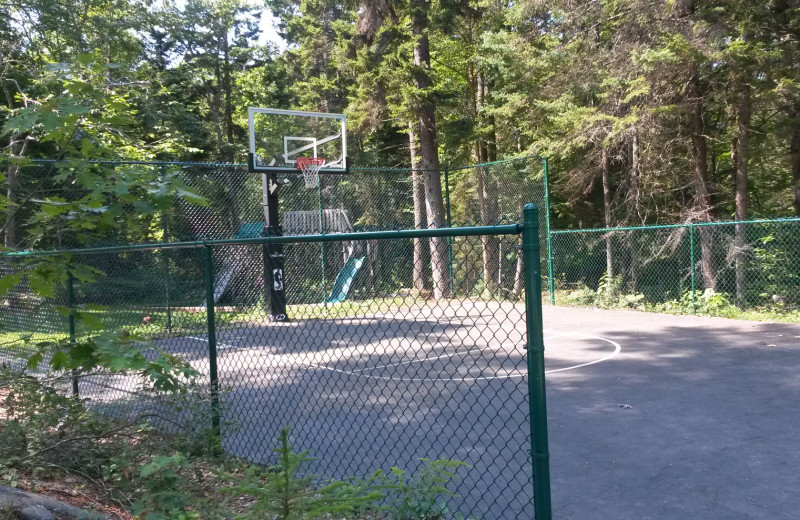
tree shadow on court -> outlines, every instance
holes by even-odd
[[[531,517],[527,385],[525,377],[524,323],[505,322],[476,325],[453,319],[439,322],[412,316],[407,318],[324,320],[218,330],[218,379],[223,392],[223,445],[228,452],[265,465],[275,464],[274,437],[283,426],[290,425],[293,445],[299,450],[308,449],[315,460],[307,470],[324,478],[366,477],[376,471],[396,467],[412,472],[422,466],[422,459],[448,458],[468,464],[458,470],[451,510],[492,518],[492,511],[508,511],[511,517]],[[159,341],[160,347],[201,367],[207,366],[208,344],[204,335]]]
[[[421,349],[426,345],[459,345],[474,339],[485,345],[490,342],[524,342],[524,324],[517,324],[507,320],[499,320],[495,328],[505,327],[503,332],[487,333],[481,332],[482,326],[452,320],[448,322],[409,318],[391,318],[329,320],[315,320],[225,328],[216,330],[217,354],[258,349],[274,355],[321,352],[327,350],[355,348],[359,346],[381,344],[386,348],[410,342]],[[158,346],[189,361],[209,356],[207,334],[160,339],[156,342]]]
[[[554,508],[562,518],[594,518],[599,509],[612,518],[744,518],[768,510],[772,519],[799,505],[796,493],[786,492],[798,480],[793,469],[800,466],[796,449],[800,400],[797,347],[800,326],[715,320],[626,312],[555,309],[546,314],[546,368],[568,368],[575,360],[576,343],[560,333],[581,332],[620,343],[620,355],[596,364],[547,374],[547,384]],[[223,393],[223,444],[228,452],[266,465],[274,463],[273,440],[280,428],[290,424],[293,444],[316,458],[307,470],[323,477],[362,476],[394,466],[410,471],[420,466],[420,458],[449,458],[466,462],[451,501],[453,508],[485,517],[530,517],[529,421],[526,377],[524,348],[457,353],[464,344],[501,344],[506,340],[523,347],[522,324],[509,321],[493,332],[487,326],[458,323],[431,323],[410,319],[303,322],[275,326],[223,328],[218,332],[219,378]],[[162,341],[161,346],[199,365],[208,359],[205,336]],[[609,343],[582,343],[580,354],[594,360],[609,352]],[[756,504],[746,498],[753,494],[765,498]]]

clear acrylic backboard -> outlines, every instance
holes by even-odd
[[[344,114],[314,112],[250,107],[248,111],[249,141],[248,164],[250,171],[265,173],[299,173],[297,159],[301,157],[314,157],[326,159],[320,173],[348,173],[346,142],[346,119]]]

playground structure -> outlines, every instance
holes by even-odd
[[[411,177],[414,171],[406,168],[351,167],[348,175],[321,173],[318,189],[307,189],[299,174],[279,186],[278,216],[283,235],[311,235],[414,228]],[[373,242],[332,244],[297,243],[287,247],[285,280],[298,288],[288,294],[289,304],[316,304],[334,301],[336,281],[350,258],[365,258],[351,279],[342,286],[348,289],[346,299],[359,299],[376,292],[389,297],[412,287],[412,240],[405,240],[378,247]],[[155,165],[177,173],[189,190],[203,196],[209,203],[203,206],[181,202],[164,214],[167,241],[213,240],[260,236],[265,220],[263,213],[263,180],[261,175],[251,173],[242,165],[208,164]],[[539,204],[542,223],[546,222],[542,161],[534,156],[459,169],[443,169],[441,173],[449,226],[520,222],[521,201],[532,200]],[[214,264],[217,276],[221,277],[229,263],[240,266],[222,294],[217,292],[217,304],[242,308],[268,301],[263,289],[262,253],[255,247],[240,246],[223,257],[215,250]],[[178,260],[169,262],[171,291],[166,305],[197,306],[205,297],[195,286],[184,279],[194,276]],[[500,217],[484,223],[477,209],[473,182],[479,173],[495,180]],[[518,264],[505,254],[499,266],[498,286],[505,291],[513,291],[518,281]],[[473,283],[481,277],[480,271],[456,269],[452,270],[455,283]],[[468,252],[449,244],[453,253],[449,260],[455,266],[460,256],[479,257],[480,249]],[[277,181],[290,177],[276,174]],[[169,253],[178,257],[184,253]]]
[[[321,173],[317,190],[306,189],[299,173],[280,187],[279,216],[286,233],[337,234],[351,228],[355,232],[413,229],[412,175],[423,173],[409,168],[360,166],[350,166],[348,175]],[[206,204],[194,204],[181,200],[164,210],[155,235],[143,237],[141,241],[166,243],[221,240],[260,236],[264,226],[262,176],[249,172],[245,164],[117,161],[104,163],[102,167],[142,170],[144,176],[177,177],[187,190],[206,199]],[[347,300],[355,304],[361,300],[405,294],[412,288],[412,239],[378,243],[368,241],[327,244],[323,265],[321,244],[297,243],[287,246],[287,278],[295,287],[288,295],[289,304],[320,305],[335,292],[336,280],[350,257],[367,257],[348,289]],[[91,301],[110,306],[164,312],[169,325],[171,309],[186,309],[198,314],[205,299],[198,261],[191,250],[176,249],[150,255],[90,256],[75,255],[77,259],[105,273],[103,278],[78,290],[77,301]],[[521,222],[521,202],[534,201],[540,207],[542,249],[546,247],[547,202],[542,158],[522,157],[489,164],[456,168],[445,166],[441,171],[448,227]],[[214,278],[231,276],[228,284],[217,283],[216,303],[227,308],[264,308],[263,267],[260,245],[241,245],[224,250],[214,249]],[[454,239],[450,241],[453,282],[455,286],[480,288],[482,273],[473,260],[480,259],[482,244],[471,242],[469,248]],[[30,330],[35,322],[37,328],[60,330],[64,317],[50,311],[50,302],[42,302],[39,308],[7,309],[8,327],[14,330]],[[499,212],[496,220],[484,221],[478,210],[475,180],[479,174],[495,180]],[[505,294],[513,293],[519,278],[519,264],[512,254],[516,244],[502,245],[503,256],[499,264],[498,290]],[[51,160],[34,160],[22,169],[50,170],[56,162]],[[111,246],[126,244],[111,234],[102,244]],[[21,291],[26,303],[34,301],[27,291]],[[45,238],[42,248],[57,248]],[[323,226],[319,226],[319,206],[323,209]],[[318,306],[330,314],[336,306]],[[226,270],[226,264],[239,264],[237,268]],[[547,272],[547,263],[543,258],[542,271]],[[324,272],[327,287],[321,286]],[[42,175],[31,171],[30,178]]]
[[[229,291],[238,297],[239,301],[252,303],[257,302],[261,294],[259,282],[263,280],[257,255],[252,254],[252,250],[244,249],[233,255],[217,259],[218,268],[214,288],[214,302],[219,304]],[[284,213],[283,230],[286,235],[307,235],[337,233],[353,233],[353,227],[344,209],[323,209],[322,212],[314,211],[288,211]],[[367,259],[369,246],[366,246],[366,255],[354,257],[354,251],[364,249],[353,242],[342,242],[333,246],[326,246],[331,265],[340,268],[329,294],[318,301],[325,303],[340,303],[346,299],[357,275]],[[264,222],[243,223],[233,238],[240,239],[253,238],[263,236]],[[310,250],[301,256],[308,258],[314,256],[313,249],[320,250],[319,260],[324,273],[326,257],[322,247],[310,245],[304,249]],[[323,289],[327,289],[324,282]]]

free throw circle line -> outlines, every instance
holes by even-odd
[[[558,337],[569,336],[576,336],[588,339],[595,339],[606,342],[613,346],[614,351],[598,359],[584,363],[567,367],[556,369],[545,370],[545,374],[560,372],[577,369],[602,362],[611,359],[619,354],[621,350],[621,345],[615,341],[602,337],[577,333],[565,333],[558,335]]]
[[[487,376],[437,378],[421,377],[423,378],[407,377],[380,376],[363,373],[367,370],[375,370],[387,366],[394,366],[429,360],[434,360],[446,357],[451,357],[455,354],[442,354],[444,355],[423,359],[411,360],[404,362],[365,368],[358,371],[337,369],[329,366],[312,363],[307,364],[311,367],[334,372],[350,376],[379,380],[417,382],[469,382],[502,379],[512,379],[524,377],[523,373],[515,373],[503,375]],[[605,342],[613,346],[614,350],[610,353],[597,359],[591,361],[557,369],[545,370],[545,374],[568,371],[596,364],[613,358],[621,352],[621,345],[615,341],[603,337],[580,333],[565,332],[554,337],[573,336],[588,339],[593,339]],[[488,350],[490,346],[467,350],[463,353]]]

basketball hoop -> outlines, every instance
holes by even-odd
[[[326,159],[313,157],[298,157],[296,160],[296,167],[302,172],[306,188],[316,188],[319,184],[319,172],[326,162]]]

